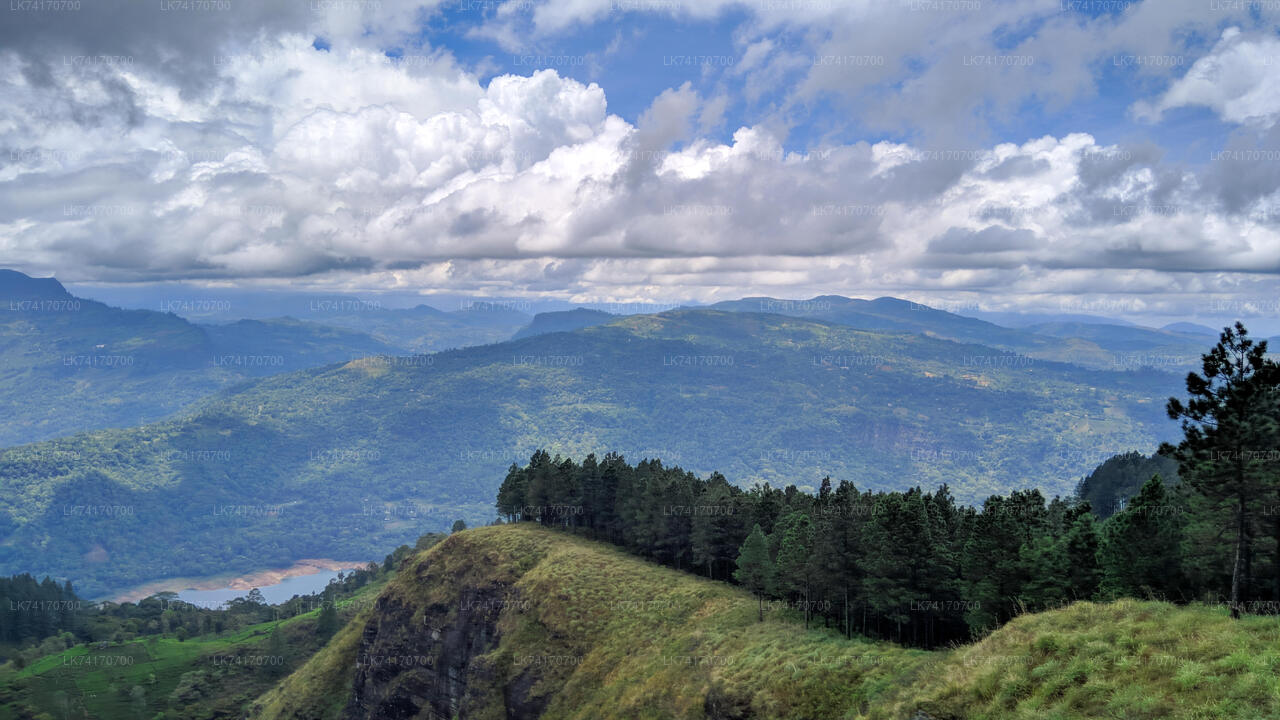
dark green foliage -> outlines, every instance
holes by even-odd
[[[763,597],[774,589],[776,569],[770,555],[768,543],[758,523],[743,542],[736,559],[737,568],[733,574],[735,579],[760,600],[759,620],[763,622]]]
[[[739,582],[762,600],[773,597],[794,608],[806,622],[816,618],[845,630],[930,647],[969,638],[973,631],[991,628],[1021,611],[1093,596],[1099,581],[1097,528],[1087,506],[1058,500],[1048,505],[1037,490],[990,498],[982,513],[957,505],[945,486],[931,494],[921,491],[861,493],[845,481],[834,487],[827,478],[815,496],[790,486],[780,491],[766,484],[744,491],[716,473],[706,479],[650,459],[633,466],[613,454],[599,462],[591,455],[581,464],[538,450],[525,467],[512,466],[501,487],[498,512],[511,519],[535,522],[610,541],[666,565]],[[582,493],[583,477],[600,477],[600,487]]]
[[[1166,445],[1161,451],[1178,459],[1181,478],[1208,502],[1204,509],[1221,516],[1233,543],[1229,600],[1233,618],[1240,615],[1243,601],[1254,594],[1252,583],[1253,537],[1260,514],[1257,505],[1276,483],[1277,420],[1277,383],[1280,379],[1280,368],[1266,357],[1267,341],[1253,342],[1242,324],[1224,329],[1218,344],[1203,357],[1203,374],[1189,373],[1186,379],[1187,402],[1171,397],[1166,408],[1170,418],[1180,420],[1185,438],[1175,447]],[[1280,591],[1280,572],[1275,583]]]
[[[807,513],[794,511],[783,518],[775,532],[778,536],[776,561],[777,587],[782,596],[798,601],[807,623],[810,615],[810,596],[813,578],[812,550],[814,542],[812,523]]]
[[[334,596],[332,592],[326,592],[322,598],[319,616],[317,621],[316,632],[322,639],[326,639],[332,636],[337,630],[339,626]]]
[[[28,573],[6,578],[0,576],[0,646],[6,645],[13,646],[41,640],[52,635],[67,631],[76,632],[79,628],[84,603],[75,593],[69,581],[61,585],[46,577],[40,582]]]
[[[994,496],[988,499],[981,512],[971,518],[961,555],[966,617],[969,624],[976,629],[991,629],[1005,622],[1021,611],[1025,598],[1024,588],[1039,578],[1033,577],[1027,561],[1046,551],[1044,545],[1052,540],[1046,536],[1049,528],[1048,513],[1043,496],[1037,491],[1013,492],[1008,498]]]
[[[1157,474],[1147,481],[1121,512],[1113,516],[1107,524],[1100,556],[1104,573],[1102,588],[1106,596],[1153,597],[1157,599],[1178,600],[1182,579],[1180,556],[1182,549],[1182,529],[1187,509],[1186,502],[1177,502]]]
[[[1067,569],[1066,575],[1068,592],[1064,594],[1063,599],[1070,601],[1093,598],[1097,593],[1101,584],[1102,572],[1099,555],[1102,540],[1097,522],[1091,512],[1080,512],[1068,528],[1062,543]]]
[[[1178,463],[1174,458],[1158,453],[1148,456],[1135,451],[1116,455],[1106,460],[1088,476],[1082,479],[1076,490],[1077,499],[1089,504],[1099,519],[1106,519],[1125,507],[1125,503],[1154,475],[1159,475],[1171,484],[1176,484],[1178,479],[1177,472]]]

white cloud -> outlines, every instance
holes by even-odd
[[[1234,123],[1271,127],[1280,117],[1280,39],[1273,35],[1250,36],[1236,27],[1226,29],[1210,53],[1196,60],[1183,77],[1175,81],[1159,99],[1153,102],[1141,102],[1135,105],[1134,113],[1141,118],[1158,122],[1163,113],[1171,109],[1189,106],[1203,106],[1211,108],[1224,120]]]
[[[725,143],[698,137],[723,119],[729,96],[702,97],[690,84],[666,90],[634,125],[608,112],[606,89],[545,71],[482,82],[436,49],[391,62],[349,28],[335,31],[329,52],[314,50],[307,32],[270,31],[220,54],[200,83],[147,63],[80,68],[53,64],[39,83],[22,70],[29,55],[0,52],[0,145],[14,160],[0,169],[0,257],[19,259],[22,268],[71,280],[121,281],[205,278],[300,278],[341,287],[425,287],[627,301],[671,297],[711,300],[737,295],[977,293],[997,305],[1017,296],[1050,297],[1104,288],[1139,293],[1201,293],[1263,286],[1280,261],[1274,178],[1256,178],[1225,208],[1201,178],[1144,147],[1104,147],[1085,133],[963,148],[888,142],[819,145],[804,153],[784,151],[783,134],[764,122],[741,128]],[[883,123],[926,110],[951,123],[973,96],[1013,101],[1033,83],[1015,74],[965,75],[962,66],[926,71],[877,111]],[[881,53],[897,59],[913,30],[1017,20],[1000,5],[988,17],[946,20],[926,15],[898,33],[848,35],[843,17],[765,17],[760,23],[830,24],[814,45],[838,56]],[[893,59],[882,66],[811,65],[808,92],[853,92],[902,71]],[[1096,40],[1083,22],[1058,18],[1081,58],[1136,38]],[[797,57],[758,45],[746,40],[761,71]],[[559,4],[547,27],[604,7],[594,2]],[[1219,42],[1215,55],[1230,56],[1240,39]],[[857,18],[876,19],[879,6],[861,5]],[[1037,58],[1057,50],[1032,43]],[[1070,77],[1059,90],[1083,86]],[[1111,33],[1132,31],[1127,19]]]

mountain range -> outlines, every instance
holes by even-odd
[[[0,451],[0,565],[73,577],[87,590],[101,592],[156,578],[284,566],[301,557],[360,557],[462,518],[473,524],[493,518],[492,495],[505,468],[541,448],[576,456],[614,451],[634,459],[656,456],[701,474],[719,471],[743,481],[815,487],[825,474],[871,488],[949,485],[960,500],[978,503],[988,494],[1034,485],[1052,494],[1070,494],[1078,479],[1112,454],[1134,449],[1148,451],[1177,432],[1164,415],[1164,399],[1180,390],[1177,377],[1156,370],[1102,371],[919,334],[872,332],[786,315],[704,309],[619,317],[604,325],[428,355],[375,357],[260,378],[196,403],[172,419],[131,428],[102,430]],[[158,533],[174,541],[165,548],[150,541]]]
[[[285,316],[210,324],[190,322],[172,311],[199,307],[203,300],[175,299],[163,305],[171,311],[123,309],[72,295],[54,278],[33,278],[15,271],[0,269],[0,412],[22,421],[0,424],[0,446],[48,439],[87,430],[136,425],[167,417],[195,401],[248,379],[371,356],[408,354],[496,342],[509,338],[534,319],[529,315],[502,305],[475,305],[447,313],[424,305],[402,310],[387,309],[348,298],[312,299],[304,305],[282,305],[312,319]]]
[[[396,310],[350,296],[293,296],[277,292],[268,306],[292,315],[249,318],[214,324],[189,321],[177,313],[200,313],[205,299],[173,298],[159,304],[165,311],[121,309],[71,294],[54,278],[33,278],[11,270],[0,270],[0,380],[0,408],[24,421],[0,426],[0,445],[18,444],[103,428],[129,426],[162,419],[199,400],[247,379],[370,356],[434,352],[581,329],[613,321],[618,315],[586,308],[529,315],[512,303],[473,302],[448,313],[423,304]],[[839,324],[860,330],[920,334],[1024,354],[1033,359],[1064,361],[1100,369],[1155,368],[1182,372],[1195,366],[1210,329],[1187,324],[1159,329],[1076,321],[1042,323],[1014,329],[888,297],[867,301],[826,295],[804,301],[752,298],[717,304],[711,308],[735,312],[779,314]],[[228,311],[218,304],[214,315],[223,318]]]
[[[714,304],[712,308],[738,312],[766,312],[832,322],[863,330],[914,333],[961,342],[974,343],[1023,354],[1035,359],[1066,362],[1094,368],[1119,370],[1146,367],[1182,372],[1197,367],[1207,341],[1203,332],[1184,332],[1188,328],[1155,329],[1073,316],[1009,327],[903,300],[887,297],[870,300],[851,299],[839,296],[820,296],[802,301],[760,297]]]
[[[0,424],[0,444],[9,445],[56,437],[87,429],[135,425],[160,419],[201,398],[254,377],[389,352],[396,349],[361,333],[288,319],[246,320],[226,325],[196,325],[170,313],[141,310],[124,310],[70,295],[57,280],[32,278],[9,270],[0,270],[0,411],[13,421]]]

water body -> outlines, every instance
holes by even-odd
[[[295,595],[305,595],[322,591],[332,579],[336,577],[340,571],[322,571],[317,573],[288,577],[273,585],[266,585],[258,587],[268,604],[275,604],[287,601]],[[237,589],[227,587],[207,590],[186,589],[178,592],[178,599],[203,607],[212,608],[236,598],[247,596],[251,589]]]

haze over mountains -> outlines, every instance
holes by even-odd
[[[84,430],[133,425],[153,421],[175,412],[194,401],[246,379],[377,355],[422,352],[502,341],[531,321],[531,316],[499,304],[476,304],[463,311],[443,312],[425,305],[407,309],[384,309],[372,303],[344,297],[313,298],[300,305],[283,304],[280,309],[294,309],[313,320],[284,316],[209,324],[191,322],[176,313],[220,307],[217,300],[175,299],[159,305],[167,311],[116,308],[72,294],[53,278],[33,278],[9,269],[0,273],[0,411],[25,421],[0,426],[0,446],[53,438]]]
[[[200,325],[163,312],[119,309],[69,295],[55,280],[0,273],[6,410],[34,421],[5,425],[0,441],[14,447],[1,452],[0,570],[23,568],[73,577],[98,592],[160,577],[249,569],[316,556],[360,557],[462,517],[475,524],[492,518],[491,496],[504,469],[541,447],[575,456],[612,450],[633,459],[658,457],[699,473],[722,472],[740,482],[813,487],[826,475],[874,488],[948,485],[963,502],[1025,486],[1067,495],[1081,477],[1116,452],[1151,451],[1177,429],[1164,415],[1164,400],[1179,390],[1179,372],[1208,345],[1208,337],[1189,332],[1073,322],[1010,328],[892,298],[865,301],[826,295],[806,301],[754,298],[651,315],[618,315],[587,309],[529,315],[501,303],[444,313],[429,306],[389,310],[338,297],[316,311],[319,321],[278,318]],[[133,516],[65,519],[72,506],[129,507]],[[170,532],[189,553],[149,545],[142,528]],[[410,351],[444,345],[460,349],[410,355]]]
[[[540,447],[575,455],[615,450],[631,458],[658,457],[699,473],[723,472],[739,481],[815,487],[825,474],[877,489],[948,483],[958,498],[971,502],[1011,488],[1037,486],[1052,494],[1067,494],[1081,476],[1115,452],[1150,449],[1177,430],[1164,416],[1163,400],[1178,389],[1178,377],[1153,369],[1103,370],[1043,360],[993,347],[904,332],[868,332],[825,321],[779,314],[692,309],[614,318],[607,324],[429,355],[385,355],[262,377],[198,402],[169,420],[126,429],[101,430],[0,452],[2,566],[70,576],[97,593],[160,577],[282,566],[302,557],[362,557],[463,516],[471,523],[491,520],[493,491],[505,468]],[[947,316],[896,301],[873,301],[886,317],[919,318],[918,325],[941,327]],[[130,507],[129,515],[68,518],[74,507]],[[174,318],[165,320],[203,343],[209,331]],[[984,322],[965,320],[954,333],[988,331]],[[147,540],[158,532],[176,540],[164,548]]]
[[[863,300],[834,296],[823,296],[804,301],[752,298],[712,305],[718,309],[748,312],[768,312],[827,321],[867,330],[919,333],[960,342],[969,342],[1021,353],[1033,358],[1066,362],[1103,369],[1150,367],[1181,371],[1196,366],[1205,339],[1198,334],[1133,327],[1129,324],[1110,324],[1097,318],[1086,321],[1077,318],[1009,327],[894,298]]]

